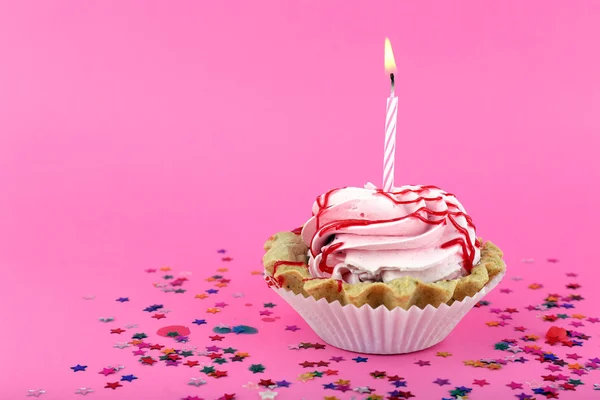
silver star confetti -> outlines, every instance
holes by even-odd
[[[235,292],[237,293],[233,293],[232,296],[235,298],[240,298],[244,297],[244,294],[240,292]]]
[[[117,342],[113,347],[115,348],[124,349],[131,346],[131,345],[125,342]]]
[[[299,350],[299,345],[295,344],[297,345],[288,345],[288,349],[291,350]]]
[[[594,386],[594,390],[600,390],[600,384],[596,383],[594,383],[593,386]]]
[[[111,369],[111,368],[113,369],[117,372],[123,369],[125,369],[125,366],[117,364],[113,365],[115,366],[111,365],[110,365],[106,368]]]
[[[524,264],[525,263],[531,264],[534,263],[534,259],[523,259],[521,260]]]
[[[229,325],[225,324],[220,324],[216,326],[218,327],[216,328],[223,329],[229,329]]]
[[[38,397],[46,393],[46,391],[42,389],[39,389],[35,390],[28,390],[27,398],[28,397]]]
[[[206,384],[206,382],[204,379],[200,378],[196,378],[192,377],[188,382],[188,385],[190,385],[198,387],[202,385]]]
[[[534,380],[530,381],[524,382],[533,389],[540,388],[541,386],[540,382]]]
[[[278,393],[270,390],[262,392],[259,392],[259,394],[262,400],[274,400]]]
[[[191,276],[192,274],[192,272],[188,271],[183,271],[179,273],[179,276],[185,277],[187,276]]]
[[[90,388],[85,387],[81,388],[78,388],[75,392],[75,394],[79,394],[85,396],[90,393],[91,393],[95,392]]]
[[[259,387],[258,385],[252,382],[248,382],[247,384],[243,385],[243,387],[249,390],[251,390],[258,389]]]
[[[370,388],[365,386],[366,387],[358,387],[353,390],[355,391],[362,394],[366,393],[370,393],[371,391],[371,389]]]
[[[87,300],[93,300],[95,299],[95,295],[87,295],[82,297],[84,298],[82,299]]]
[[[101,317],[100,316],[99,321],[102,322],[106,323],[114,321],[114,317]]]
[[[126,327],[124,328],[128,329],[132,329],[138,327],[138,324],[128,324],[124,326]]]
[[[515,276],[511,278],[514,281],[519,281],[523,280],[523,278],[519,276]]]

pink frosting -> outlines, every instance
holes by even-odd
[[[386,193],[369,184],[362,188],[348,188],[336,189],[318,197],[313,206],[313,217],[304,225],[301,235],[309,250],[309,270],[312,276],[338,279],[348,283],[381,281],[386,282],[405,276],[411,276],[429,282],[459,277],[469,272],[471,268],[479,262],[480,252],[474,225],[462,206],[453,195],[433,186],[406,186],[395,188],[392,193]]]

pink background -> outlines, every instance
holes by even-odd
[[[243,290],[257,302],[277,300],[280,316],[312,333],[259,280],[247,287],[248,270],[260,269],[261,245],[271,233],[304,223],[316,196],[331,187],[381,182],[384,113],[388,84],[383,72],[383,39],[391,38],[399,68],[397,79],[399,102],[396,183],[434,184],[456,194],[473,217],[480,233],[504,249],[514,274],[560,287],[567,269],[577,270],[583,282],[600,278],[594,266],[595,228],[600,222],[598,208],[600,103],[599,4],[595,2],[528,1],[480,2],[384,1],[367,3],[356,1],[163,2],[135,1],[58,1],[46,2],[5,1],[0,4],[0,266],[3,280],[2,361],[0,365],[3,399],[22,398],[30,388],[47,389],[46,399],[67,399],[78,386],[93,386],[93,398],[176,398],[189,390],[180,372],[163,368],[140,370],[135,390],[106,391],[96,370],[124,358],[136,372],[134,359],[111,347],[114,340],[96,318],[113,313],[121,321],[144,317],[148,333],[165,324],[149,319],[140,309],[154,303],[167,302],[186,319],[210,306],[192,301],[193,294],[176,297],[156,291],[142,269],[167,264],[195,274],[190,289],[205,290],[203,279],[222,265],[214,250],[224,247],[233,253],[231,292]],[[240,385],[253,376],[240,375],[235,381],[215,380],[197,392],[211,399],[220,396],[228,385]],[[525,267],[520,258],[544,259],[553,256],[569,265],[559,273],[543,262]],[[466,324],[450,337],[453,353],[465,352]],[[294,342],[293,334],[263,323],[284,346]],[[432,385],[413,376],[410,387],[423,398]],[[320,383],[296,383],[294,393],[320,393]],[[215,323],[243,316],[242,303],[225,311]],[[67,368],[78,363],[89,365],[90,383]],[[256,353],[266,352],[259,340],[245,338],[240,345]],[[133,300],[118,311],[113,298],[128,296]],[[600,300],[596,293],[588,293],[588,305]],[[97,295],[93,303],[80,300],[86,294]],[[282,389],[278,398],[300,398],[292,395]],[[482,335],[491,331],[477,323]],[[294,364],[286,377],[297,374]]]

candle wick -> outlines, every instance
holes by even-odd
[[[395,85],[395,80],[394,73],[390,73],[391,87],[391,94],[393,97],[394,93]]]

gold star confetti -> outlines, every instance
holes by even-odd
[[[346,380],[340,379],[338,381],[334,382],[336,385],[348,385],[350,384],[350,380]]]
[[[221,287],[219,288],[227,287],[227,284],[225,283],[221,283],[223,282],[215,284],[216,287]]]
[[[305,373],[301,374],[298,376],[298,380],[303,381],[301,382],[306,382],[310,380],[314,379],[314,375],[313,374],[309,372],[310,373]]]
[[[228,272],[228,268],[224,268],[224,267],[222,268],[218,268],[217,271],[220,272]]]
[[[587,318],[584,315],[580,314],[574,314],[570,316],[573,318],[580,319],[582,319]]]
[[[195,298],[200,299],[204,299],[208,297],[209,296],[205,293],[199,293],[201,294],[197,294],[196,293]]]
[[[160,270],[161,271],[171,271],[171,267],[167,266],[163,266],[165,267],[161,267]]]
[[[437,352],[436,356],[447,358],[446,357],[452,356],[452,354],[448,352]]]
[[[170,354],[175,353],[175,349],[171,348],[166,348],[160,351],[164,354],[168,354],[166,355]]]
[[[486,326],[487,325],[490,327],[495,327],[499,326],[499,322],[497,321],[488,321],[490,322],[486,322]]]
[[[529,288],[535,290],[543,288],[543,285],[537,283],[533,283],[528,286]]]
[[[215,314],[221,311],[219,310],[221,309],[215,308],[209,308],[205,311],[209,313]]]
[[[253,271],[251,271],[251,275],[262,275],[263,273],[263,271],[259,271],[255,270]]]

